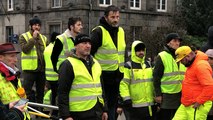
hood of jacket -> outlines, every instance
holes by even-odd
[[[107,23],[107,22],[104,17],[101,17],[100,21],[100,25],[104,27],[109,33],[110,31],[110,34],[115,33],[119,32],[118,31],[118,27],[113,27]]]
[[[197,62],[200,62],[198,61],[203,60],[208,61],[208,56],[204,53],[198,50],[196,52],[196,56],[194,61],[193,62],[191,66],[193,66],[193,64],[197,64]]]
[[[134,41],[132,44],[131,49],[131,59],[133,62],[140,63],[144,63],[145,62],[146,48],[146,46],[144,52],[144,57],[142,58],[140,58],[136,56],[135,47],[139,44],[143,44],[144,46],[146,45],[142,42],[137,40],[138,41]]]

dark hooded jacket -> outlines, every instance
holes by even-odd
[[[213,26],[210,26],[208,30],[208,39],[207,43],[203,46],[201,47],[201,51],[205,53],[208,49],[213,49]]]
[[[119,83],[120,81],[123,77],[123,73],[120,72],[118,68],[117,70],[113,71],[102,71],[102,73],[103,79],[105,84],[110,84]],[[98,27],[94,29],[91,33],[92,47],[91,51],[91,55],[93,55],[94,56],[97,51],[100,46],[101,48],[102,42],[102,31],[100,27]],[[109,33],[113,41],[113,42],[117,48],[117,39],[118,31],[118,27],[113,27],[109,25],[106,21],[104,17],[103,16],[100,20],[100,24],[99,25],[104,27]]]

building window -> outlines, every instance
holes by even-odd
[[[50,25],[49,26],[49,35],[50,35],[54,32],[60,33],[60,24],[52,24]]]
[[[110,5],[112,5],[112,0],[99,0],[99,5],[102,6],[106,6],[106,7]]]
[[[141,8],[141,0],[130,0],[130,9],[140,10]]]
[[[6,42],[11,42],[13,33],[13,26],[6,26]]]
[[[157,0],[157,11],[164,12],[168,11],[167,10],[167,0]]]
[[[131,26],[130,29],[132,37],[132,39],[133,41],[138,40],[140,40],[142,37],[142,26]]]
[[[7,0],[7,5],[8,11],[13,11],[13,0]]]
[[[52,8],[60,8],[62,5],[62,0],[52,0]]]

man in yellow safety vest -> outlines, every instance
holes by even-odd
[[[178,34],[176,33],[169,33],[166,37],[164,49],[163,51],[159,53],[155,61],[155,64],[153,72],[153,79],[155,94],[155,101],[160,104],[160,120],[171,120],[180,104],[181,92],[181,83],[184,77],[185,69],[186,69],[184,65],[180,63],[176,63],[175,60],[175,50],[179,47],[182,40]]]
[[[105,9],[104,15],[100,20],[100,24],[92,30],[91,35],[92,45],[91,54],[95,57],[93,58],[97,59],[101,66],[102,70],[102,74],[104,85],[106,87],[104,87],[108,104],[108,108],[109,120],[116,120],[116,110],[118,99],[119,88],[119,84],[121,80],[123,77],[123,73],[125,57],[125,50],[126,46],[125,39],[125,33],[123,29],[119,24],[120,12],[118,7],[113,5],[109,6]]]
[[[106,110],[108,109],[104,109],[106,105],[105,100],[104,102],[104,97],[102,88],[103,88],[101,80],[101,67],[97,60],[96,60],[90,55],[91,45],[91,40],[88,35],[83,34],[79,34],[76,38],[75,42],[74,43],[75,47],[72,51],[70,55],[61,65],[59,69],[59,78],[58,97],[59,113],[62,118],[66,120],[107,120],[107,115]]]
[[[30,30],[28,32],[24,33],[19,37],[20,45],[22,51],[21,58],[21,63],[23,72],[23,76],[24,82],[23,80],[24,87],[26,91],[27,97],[31,102],[43,103],[44,92],[45,80],[45,64],[43,52],[46,47],[47,43],[48,42],[46,37],[40,33],[41,27],[41,20],[37,17],[33,17],[29,22],[30,26]],[[32,89],[35,82],[36,89],[35,94]]]

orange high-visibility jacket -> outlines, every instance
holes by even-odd
[[[196,51],[196,57],[194,61],[191,66],[188,67],[185,73],[185,76],[182,85],[182,92],[181,103],[186,106],[188,106],[193,104],[196,102],[202,104],[211,99],[213,95],[213,84],[212,73],[212,69],[207,60],[208,60],[208,56],[202,52],[200,51]]]

